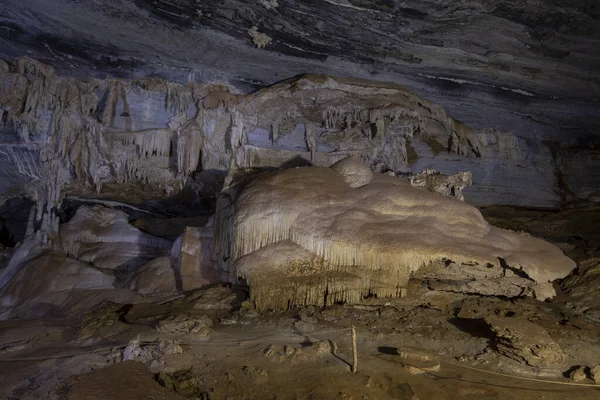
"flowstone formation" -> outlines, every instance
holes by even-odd
[[[542,300],[555,295],[550,281],[566,276],[576,265],[556,247],[529,235],[491,227],[476,208],[458,200],[414,188],[404,180],[374,172],[357,159],[346,158],[330,168],[314,167],[288,169],[259,175],[232,187],[230,192],[234,197],[231,207],[223,210],[227,218],[219,218],[225,225],[215,238],[216,254],[233,275],[245,280],[250,287],[251,298],[259,310],[297,305],[329,305],[337,302],[356,303],[366,296],[399,297],[411,277],[423,268],[436,270],[441,279],[452,279],[458,275],[487,282],[487,294],[518,296],[532,294]],[[504,286],[519,288],[515,294]],[[453,267],[458,273],[448,273]]]

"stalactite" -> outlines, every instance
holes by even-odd
[[[137,146],[137,151],[140,156],[149,157],[155,156],[164,157],[169,156],[171,143],[172,131],[168,129],[151,129],[147,130],[132,132],[108,132],[104,134],[105,139],[112,141],[114,143],[118,143],[124,146],[133,145]]]
[[[200,154],[203,143],[204,136],[202,130],[203,116],[200,112],[194,119],[186,122],[176,129],[177,140],[177,158],[178,172],[183,174],[188,175],[197,170],[200,160]]]

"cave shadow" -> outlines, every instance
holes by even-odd
[[[302,167],[309,167],[313,166],[312,162],[309,161],[305,159],[300,156],[296,156],[281,164],[281,169],[288,169]]]
[[[386,346],[379,346],[377,349],[380,353],[388,355],[400,355],[397,348],[396,347]]]
[[[495,334],[488,325],[483,318],[462,318],[454,317],[450,319],[449,318],[449,322],[461,331],[467,333],[476,338],[482,338],[486,339],[491,340],[495,338]]]

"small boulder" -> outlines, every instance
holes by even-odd
[[[587,378],[586,371],[586,367],[584,366],[579,366],[570,372],[569,376],[573,381],[578,382],[585,380]]]
[[[540,326],[521,318],[501,317],[491,316],[484,319],[495,334],[497,352],[503,355],[526,365],[543,368],[548,368],[557,367],[565,359],[562,351],[558,344],[553,340],[545,329]]]
[[[208,337],[210,333],[213,322],[207,315],[195,316],[175,315],[167,318],[159,322],[156,327],[156,331],[164,333],[175,333],[192,334],[201,337]]]
[[[366,185],[372,181],[373,177],[373,171],[360,160],[354,157],[347,157],[332,165],[331,168],[342,177],[344,182],[353,188],[358,188]]]

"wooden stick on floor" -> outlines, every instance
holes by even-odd
[[[357,353],[357,338],[355,326],[353,324],[352,329],[352,344],[353,356],[352,373],[356,373],[357,371],[358,356]]]

